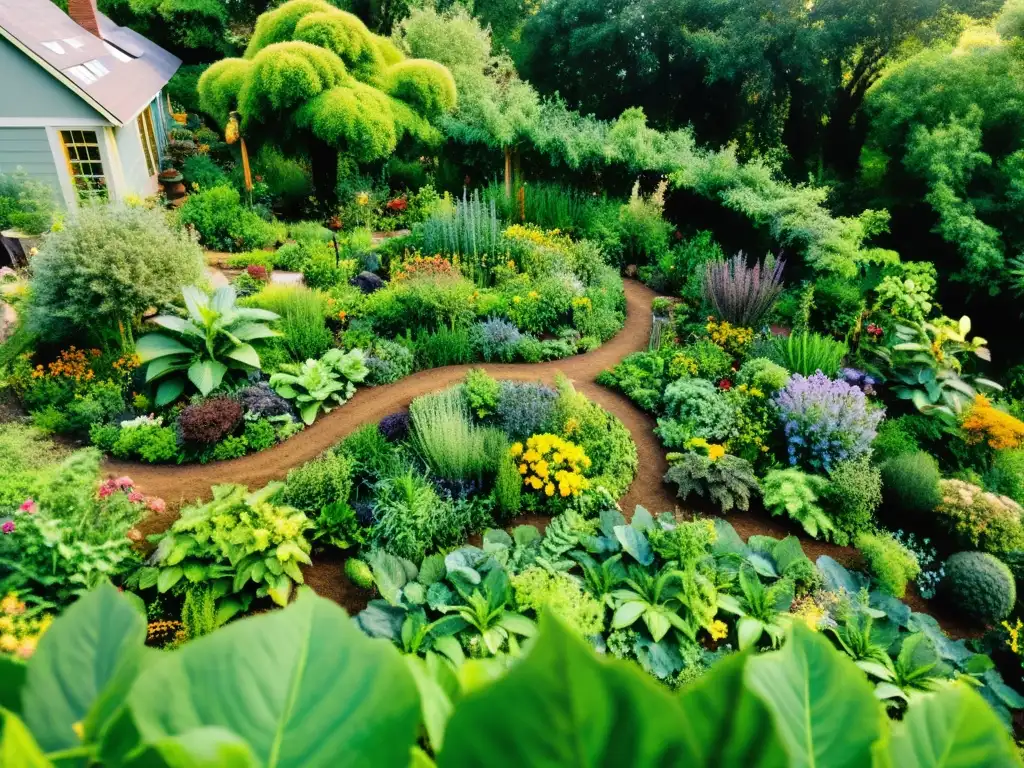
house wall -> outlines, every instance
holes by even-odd
[[[101,125],[110,123],[71,90],[7,40],[0,38],[0,102],[0,125],[22,122],[39,125],[60,123],[78,125],[88,124]],[[29,117],[43,121],[29,121]]]
[[[145,197],[156,193],[158,187],[155,176],[150,177],[147,166],[141,139],[136,121],[134,120],[115,130],[117,150],[120,158],[124,176],[124,188],[120,194],[133,194]]]
[[[48,184],[54,189],[58,199],[62,200],[58,170],[47,134],[47,129],[40,127],[0,127],[0,173],[10,174],[20,168],[31,177]]]

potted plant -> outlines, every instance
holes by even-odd
[[[160,172],[158,176],[158,180],[163,190],[164,194],[168,200],[177,200],[185,196],[186,192],[182,174],[172,166]]]

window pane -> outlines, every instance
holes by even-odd
[[[87,148],[87,155],[88,159],[98,161],[100,160],[100,155],[98,147],[91,147],[93,146]]]
[[[62,141],[66,144],[72,142],[72,132],[65,130],[60,131]]]
[[[93,131],[83,131],[84,140],[89,143],[97,144],[98,142],[96,133]]]

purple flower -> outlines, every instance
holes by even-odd
[[[10,520],[9,520],[0,525],[0,530],[5,534],[10,534],[14,532],[16,527],[14,522]]]
[[[794,374],[788,383],[774,398],[787,441],[790,463],[828,472],[837,462],[862,456],[868,453],[879,423],[884,416],[884,409],[870,407],[864,391],[856,386],[843,380],[831,380],[819,371],[810,377]]]

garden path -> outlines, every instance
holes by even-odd
[[[621,394],[596,384],[594,378],[632,353],[647,349],[652,325],[651,300],[658,295],[639,281],[627,279],[624,283],[627,307],[625,327],[613,338],[591,353],[538,364],[473,364],[420,371],[393,384],[360,389],[350,401],[315,422],[293,438],[264,451],[233,460],[201,465],[147,465],[107,458],[103,470],[115,476],[129,475],[139,488],[168,502],[165,512],[152,515],[138,526],[145,535],[160,532],[171,526],[181,505],[210,498],[212,485],[237,482],[255,488],[286,477],[289,470],[312,459],[360,427],[406,408],[415,397],[461,382],[470,368],[482,368],[496,378],[553,383],[558,372],[564,374],[580,392],[619,418],[628,429],[637,448],[639,461],[637,476],[619,503],[628,518],[639,504],[656,514],[669,510],[684,514],[695,510],[682,510],[671,488],[661,480],[668,467],[663,448],[653,431],[656,421]],[[799,536],[804,551],[812,561],[825,554],[848,565],[860,558],[856,550],[808,538],[787,521],[772,518],[762,508],[747,512],[732,512],[725,516],[744,540],[755,533],[780,538],[793,533]],[[344,576],[341,559],[319,560],[304,570],[307,584],[320,594],[334,600],[353,613],[364,607],[371,594],[357,588]],[[953,637],[967,636],[971,631],[921,599],[912,586],[905,600],[914,610],[931,612]],[[546,525],[547,518],[516,519],[516,524]],[[697,508],[702,514],[715,515],[712,507],[698,503]]]

